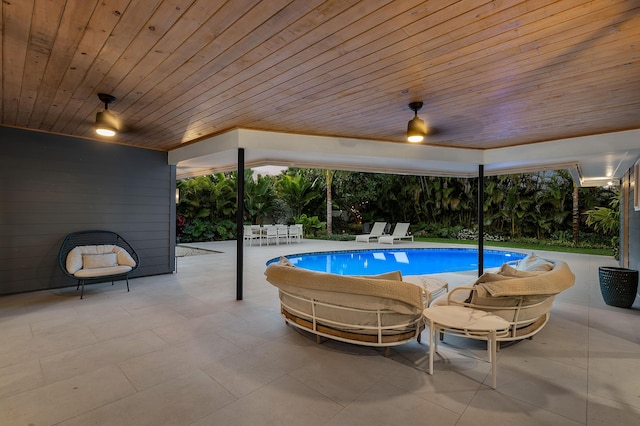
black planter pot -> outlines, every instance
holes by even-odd
[[[633,304],[635,299],[638,286],[639,271],[617,267],[599,267],[599,279],[601,292],[604,300],[607,305],[625,308],[630,308]]]

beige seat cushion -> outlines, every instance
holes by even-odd
[[[75,277],[83,279],[113,275],[123,274],[132,270],[132,267],[124,265],[119,266],[105,267],[101,268],[81,269],[77,271],[73,274]]]

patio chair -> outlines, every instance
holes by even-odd
[[[291,242],[289,240],[289,236],[288,225],[278,224],[274,226],[276,226],[277,234],[277,243],[279,244],[280,240],[285,239],[283,240],[287,243]]]
[[[249,244],[251,247],[253,239],[257,239],[261,244],[261,232],[259,226],[256,233],[252,225],[244,225],[243,232],[243,240],[245,241],[249,240]]]
[[[356,242],[365,242],[369,243],[373,239],[378,240],[379,237],[383,235],[386,226],[386,222],[375,222],[369,234],[357,235],[356,238]]]
[[[278,244],[278,235],[276,226],[272,225],[264,225],[263,228],[263,234],[265,238],[267,245],[269,245],[269,241],[272,240],[277,244]]]
[[[379,237],[378,240],[379,243],[387,243],[393,245],[396,240],[409,239],[412,241],[414,240],[413,236],[408,234],[410,223],[397,223],[394,228],[393,234],[389,235],[384,235]]]
[[[87,281],[102,282],[110,280],[113,284],[116,279],[125,279],[129,292],[129,283],[128,278],[129,274],[138,268],[140,264],[139,256],[130,244],[123,238],[115,232],[100,230],[74,232],[66,236],[61,246],[58,257],[59,266],[66,275],[77,280],[77,290],[82,286],[80,298],[83,299],[84,286]]]
[[[293,224],[295,225],[289,225],[289,241],[297,240],[297,242],[300,242],[302,238],[302,225]]]

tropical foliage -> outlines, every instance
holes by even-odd
[[[609,207],[603,207],[599,206],[586,212],[586,223],[591,226],[597,231],[612,235],[617,235],[619,231],[620,221],[620,213],[619,208],[620,200],[619,196],[611,199],[609,203]]]
[[[307,234],[315,237],[327,233],[330,224],[332,234],[349,235],[363,232],[363,224],[381,220],[391,223],[408,222],[412,224],[411,230],[416,236],[450,238],[466,238],[470,235],[477,235],[477,178],[463,178],[396,175],[289,168],[277,176],[254,175],[252,169],[245,172],[245,209],[243,216],[245,223],[304,223]],[[607,188],[576,188],[568,172],[562,170],[486,177],[484,188],[484,228],[487,238],[494,240],[551,240],[574,245],[580,240],[592,243],[607,242],[616,236],[619,223],[617,193]],[[229,239],[235,236],[237,174],[227,173],[179,180],[180,200],[177,207],[178,219],[178,235],[181,242]]]

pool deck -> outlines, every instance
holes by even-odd
[[[443,356],[435,359],[435,375],[428,376],[428,344],[414,342],[393,348],[389,359],[382,356],[382,349],[361,347],[328,340],[319,346],[312,337],[286,325],[279,314],[277,290],[264,280],[265,261],[276,256],[307,252],[374,248],[443,247],[432,243],[402,242],[392,246],[365,243],[304,240],[300,243],[245,247],[244,300],[235,301],[236,242],[189,244],[194,247],[221,252],[178,258],[178,273],[132,279],[130,294],[122,282],[86,286],[84,300],[78,298],[75,287],[0,297],[0,412],[6,424],[72,425],[107,424],[230,425],[234,424],[333,425],[369,424],[499,425],[635,425],[640,423],[640,297],[631,310],[606,306],[599,292],[597,266],[617,266],[612,257],[536,251],[537,255],[566,261],[576,275],[576,285],[557,296],[548,326],[532,339],[512,344],[498,351],[498,390],[490,389],[490,370],[483,342],[448,338],[439,348]],[[476,271],[442,274],[452,287],[473,282]]]

